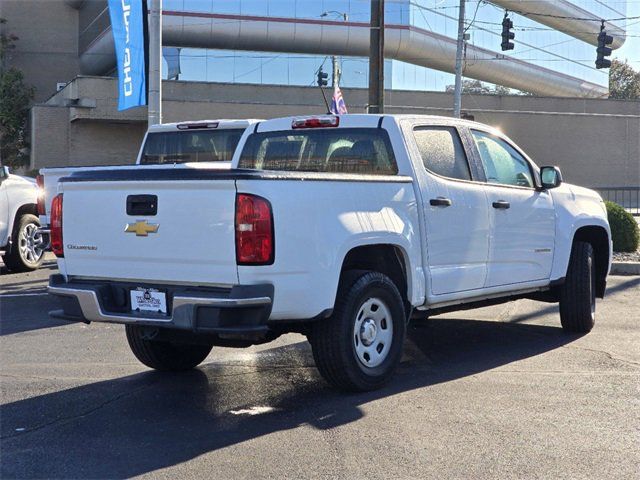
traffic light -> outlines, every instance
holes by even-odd
[[[317,83],[319,87],[327,86],[328,84],[328,73],[324,73],[322,69],[322,67],[318,70],[317,79]]]
[[[613,44],[613,37],[607,34],[603,23],[598,37],[597,58],[595,64],[597,69],[607,68],[611,68],[611,60],[604,58],[612,54],[612,49],[606,46]]]
[[[502,22],[502,41],[501,45],[502,51],[510,50],[514,50],[514,43],[509,40],[515,39],[515,34],[510,30],[514,27],[512,20],[508,18],[507,14],[505,12],[505,16]]]

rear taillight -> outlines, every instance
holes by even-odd
[[[64,257],[63,238],[63,234],[62,230],[63,226],[63,194],[58,194],[53,198],[51,207],[50,218],[50,229],[51,251],[58,257]]]
[[[269,201],[259,196],[239,193],[236,197],[235,228],[236,242],[236,260],[239,265],[264,265],[274,263],[274,241],[272,211]]]
[[[45,204],[44,178],[41,174],[36,176],[36,181],[38,189],[37,205],[37,209],[38,215],[46,215]]]

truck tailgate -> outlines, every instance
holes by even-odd
[[[234,214],[236,187],[233,179],[158,181],[89,181],[64,183],[63,230],[65,265],[67,275],[116,280],[121,279],[145,282],[178,283],[209,285],[232,285],[238,282],[235,252]],[[145,209],[145,203],[157,198],[157,213]],[[127,206],[128,200],[138,202],[136,207]],[[141,206],[146,214],[134,214]]]

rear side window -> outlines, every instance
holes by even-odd
[[[456,179],[467,180],[471,180],[471,176],[467,159],[460,139],[457,132],[454,128],[446,127],[419,127],[414,130],[414,136],[424,165],[427,170],[442,176]]]
[[[240,129],[226,129],[222,130],[195,130],[160,132],[148,133],[141,157],[141,164],[160,164],[169,163],[202,162],[231,161],[236,147],[244,130]]]
[[[267,170],[305,172],[327,172],[384,175],[395,175],[398,171],[396,162],[386,130],[377,128],[325,128],[294,131],[282,131],[255,133],[249,136],[242,152],[239,164],[240,168]]]

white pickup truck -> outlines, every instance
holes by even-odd
[[[38,230],[40,225],[37,216],[37,203],[40,193],[35,181],[26,177],[11,174],[8,167],[0,165],[0,254],[7,270],[14,272],[23,272],[36,269],[43,263],[45,247],[45,241]]]
[[[260,120],[255,119],[241,120],[216,119],[210,120],[187,121],[155,125],[151,125],[146,133],[137,156],[135,164],[78,167],[74,166],[56,167],[40,169],[37,179],[38,184],[44,193],[41,197],[38,206],[39,217],[42,227],[41,231],[48,235],[49,217],[51,202],[57,191],[59,179],[78,171],[92,171],[135,168],[139,165],[181,166],[185,164],[206,162],[209,168],[229,168],[233,154],[245,128]]]
[[[557,167],[537,167],[525,153],[499,131],[478,123],[432,116],[348,115],[282,118],[259,122],[245,131],[228,171],[195,168],[82,171],[60,180],[60,193],[54,198],[52,240],[61,273],[50,278],[49,292],[61,299],[63,309],[53,314],[66,319],[124,324],[133,354],[145,365],[162,371],[194,368],[207,357],[213,345],[244,346],[269,341],[285,332],[302,332],[309,338],[318,369],[327,381],[343,390],[377,389],[389,379],[401,357],[407,322],[434,314],[524,298],[560,303],[561,326],[568,332],[590,332],[595,322],[595,297],[603,297],[611,259],[611,237],[604,204],[596,192],[564,183]]]

